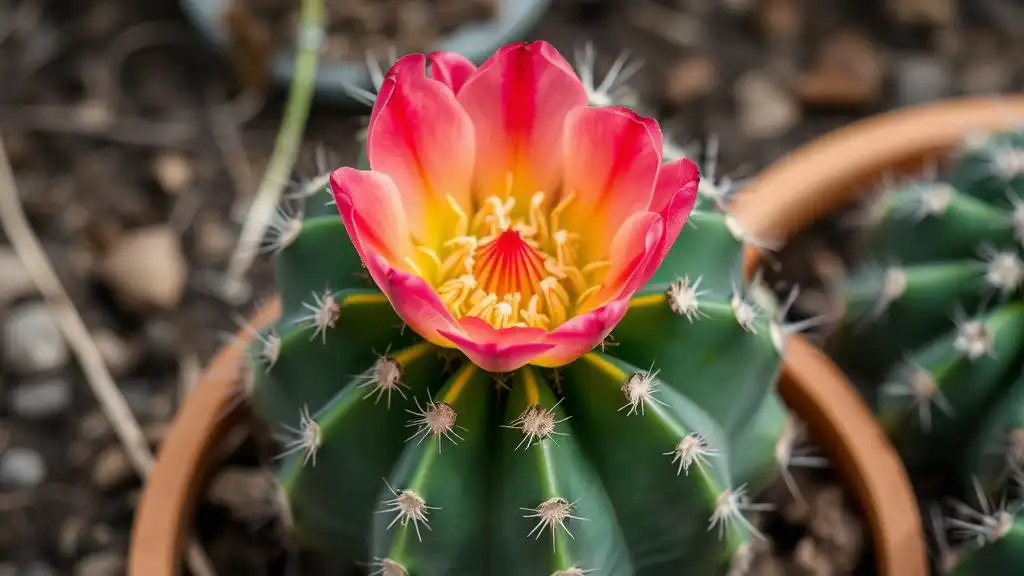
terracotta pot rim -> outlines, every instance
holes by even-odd
[[[781,241],[852,199],[859,182],[952,146],[969,131],[998,128],[1024,116],[1024,97],[1000,99],[968,99],[897,111],[852,124],[797,150],[766,171],[737,199],[736,214],[748,231],[757,234],[770,232]],[[918,508],[905,469],[869,410],[842,373],[823,354],[801,338],[793,336],[787,348],[779,390],[788,406],[810,425],[816,437],[859,498],[872,528],[879,574],[893,576],[927,575],[927,557]],[[194,512],[193,503],[206,481],[210,457],[219,438],[238,420],[240,410],[225,412],[243,354],[239,346],[223,348],[189,396],[164,441],[138,508],[132,535],[130,570],[136,576],[171,576],[179,574],[183,548]],[[279,314],[277,301],[260,310],[253,322],[263,326]],[[748,272],[757,265],[758,253],[748,250],[746,260]]]

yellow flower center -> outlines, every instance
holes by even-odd
[[[601,279],[609,264],[607,260],[596,261],[580,266],[580,236],[562,227],[559,219],[573,200],[573,194],[568,194],[552,209],[548,210],[546,194],[539,192],[534,194],[526,210],[516,210],[515,198],[500,199],[497,195],[486,197],[471,219],[451,196],[447,202],[456,215],[454,234],[437,250],[421,245],[416,248],[427,257],[434,273],[429,276],[446,306],[454,317],[475,316],[498,328],[518,326],[552,329],[572,317],[582,302],[599,289]]]

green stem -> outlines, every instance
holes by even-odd
[[[241,288],[243,275],[247,272],[256,256],[258,244],[262,239],[269,224],[297,159],[314,94],[314,87],[324,31],[324,0],[303,0],[301,6],[301,19],[298,27],[295,72],[290,86],[283,119],[278,132],[271,158],[253,200],[236,248],[227,267],[224,283],[225,290],[232,291]]]

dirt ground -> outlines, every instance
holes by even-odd
[[[237,238],[241,216],[267,162],[281,113],[281,95],[241,95],[228,61],[201,41],[172,0],[4,0],[0,8],[0,133],[14,169],[22,202],[61,279],[155,449],[193,376],[235,327],[231,314],[251,310],[255,301],[274,291],[264,259],[251,272],[251,298],[228,302],[217,293],[218,281]],[[718,176],[748,177],[803,142],[854,119],[892,108],[960,94],[1020,91],[1024,83],[1024,9],[1016,0],[556,0],[532,36],[551,41],[567,55],[586,41],[594,42],[602,70],[624,49],[647,63],[629,84],[661,119],[673,139],[700,152],[710,136],[718,140]],[[0,234],[0,576],[111,576],[123,573],[131,520],[141,485],[45,306],[33,291],[29,277]],[[350,160],[360,119],[346,116],[328,103],[319,103],[310,122],[295,180],[315,176],[318,152],[330,151],[333,164]],[[231,526],[230,534],[208,540],[223,574],[268,574],[268,559],[248,560],[240,542],[253,546],[254,537],[223,508],[209,507],[209,526]]]

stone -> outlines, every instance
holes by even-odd
[[[139,361],[137,350],[133,349],[113,331],[107,328],[100,328],[92,332],[92,338],[107,368],[113,376],[120,377],[131,371]]]
[[[766,75],[758,71],[750,71],[745,73],[738,79],[734,88],[734,96],[737,104],[739,125],[743,133],[748,137],[754,139],[765,139],[778,137],[786,133],[800,121],[802,114],[798,104],[791,94]]]
[[[81,438],[88,441],[96,441],[114,432],[109,422],[102,412],[98,410],[91,410],[84,415],[80,420],[77,429],[77,437]]]
[[[0,486],[11,486],[17,488],[32,488],[42,483],[47,476],[48,468],[42,456],[34,450],[23,447],[9,447],[0,459]]]
[[[710,58],[702,56],[695,56],[678,61],[670,66],[665,76],[665,97],[667,101],[675,105],[684,105],[711,94],[718,84],[718,73],[714,62]]]
[[[131,231],[119,237],[106,254],[101,265],[101,275],[123,305],[130,310],[141,311],[153,309],[167,311],[176,309],[183,295],[188,275],[188,266],[177,235],[168,225],[156,225]]]
[[[27,269],[15,252],[10,248],[5,246],[0,248],[0,297],[0,308],[17,299],[31,294],[36,291],[35,285]]]
[[[266,516],[269,512],[268,508],[274,500],[276,485],[271,476],[257,469],[242,467],[230,467],[224,469],[216,476],[211,484],[207,495],[211,503],[229,509],[237,518],[250,519]]]
[[[85,100],[75,105],[73,109],[73,117],[80,127],[92,133],[100,133],[109,130],[114,121],[115,116],[113,111],[107,103],[97,100]]]
[[[206,215],[196,220],[195,229],[199,256],[204,263],[212,263],[225,261],[236,243],[236,233],[219,218],[212,215]]]
[[[115,551],[104,551],[91,554],[79,561],[74,570],[74,576],[119,576],[124,573],[124,562],[123,555]]]
[[[55,319],[46,305],[40,302],[21,304],[10,312],[3,329],[4,361],[15,372],[25,375],[54,371],[66,365],[70,358],[70,352]]]
[[[70,406],[74,397],[72,383],[66,378],[58,376],[35,381],[26,381],[15,387],[9,392],[9,404],[13,412],[20,417],[27,419],[41,419],[54,417],[63,414]]]
[[[799,79],[796,91],[799,98],[805,103],[817,105],[862,106],[876,103],[883,96],[885,68],[880,52],[871,39],[861,32],[851,30],[839,33],[826,40],[809,69]]]
[[[166,194],[173,196],[178,196],[191,184],[194,178],[194,171],[192,163],[187,157],[180,153],[173,151],[162,151],[153,158],[151,168],[152,175]]]
[[[957,18],[957,0],[886,0],[886,10],[896,22],[909,25],[924,25],[936,27],[947,27],[953,25]]]
[[[94,484],[102,490],[108,490],[128,482],[134,477],[134,471],[131,462],[122,448],[118,445],[111,445],[99,453],[94,460],[91,475]]]
[[[836,576],[829,558],[818,547],[813,539],[808,537],[803,537],[797,544],[794,550],[793,555],[794,566],[788,573],[798,576]]]
[[[758,22],[762,34],[770,43],[783,44],[790,44],[799,40],[803,34],[805,22],[804,15],[800,0],[761,0],[758,5]]]
[[[898,60],[895,65],[895,69],[897,100],[900,106],[909,106],[945,98],[949,96],[952,90],[951,70],[948,62],[928,55],[908,55]]]

